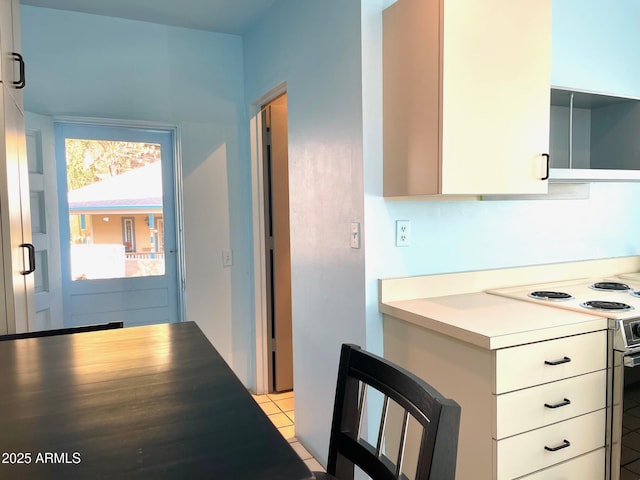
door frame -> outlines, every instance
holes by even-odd
[[[160,122],[129,120],[123,120],[106,118],[63,116],[53,116],[51,121],[61,123],[94,126],[148,129],[165,131],[173,136],[173,175],[175,228],[176,242],[176,279],[178,296],[177,300],[178,316],[177,322],[186,321],[186,282],[185,278],[186,266],[184,242],[183,184],[180,128],[178,125]]]
[[[255,376],[255,394],[261,394],[269,393],[269,361],[270,349],[267,322],[267,300],[266,263],[264,186],[262,128],[262,122],[261,115],[262,107],[287,92],[285,81],[269,91],[251,104],[250,119],[250,138],[251,160],[252,193],[253,247],[254,301],[255,309],[255,357],[256,361]]]

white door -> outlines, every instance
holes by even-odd
[[[50,117],[27,113],[25,115],[27,153],[29,176],[32,242],[35,247],[36,266],[35,275],[35,323],[29,330],[43,330],[63,327],[61,267],[60,260],[60,243],[56,178],[56,170],[53,123]]]
[[[293,355],[292,332],[291,279],[289,205],[288,153],[287,102],[286,92],[269,103],[262,111],[263,119],[262,123],[264,187],[265,235],[265,252],[266,274],[265,283],[267,287],[267,328],[271,342],[270,369],[270,388],[277,392],[285,391],[293,389]]]
[[[75,326],[121,320],[127,326],[180,321],[180,308],[174,190],[174,146],[173,131],[147,128],[55,123],[55,133],[59,196],[63,294],[65,326]]]

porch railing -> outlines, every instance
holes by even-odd
[[[165,252],[125,252],[125,258],[128,260],[154,259],[157,260],[161,259],[164,260],[165,256]]]

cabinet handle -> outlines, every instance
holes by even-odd
[[[569,447],[571,445],[569,441],[565,439],[561,445],[554,447],[545,446],[544,448],[545,450],[553,452],[556,451]]]
[[[16,89],[23,89],[25,86],[25,63],[23,58],[21,54],[13,52],[13,59],[19,62],[20,70],[19,68],[20,75],[20,79],[17,81],[13,80],[13,84]]]
[[[545,403],[544,406],[547,408],[553,409],[568,405],[572,404],[571,403],[571,401],[569,399],[565,398],[564,399],[562,402],[554,404]]]
[[[29,256],[29,269],[19,272],[23,275],[27,275],[34,272],[36,269],[35,249],[34,244],[26,243],[19,246],[22,248],[27,248]]]
[[[549,361],[545,360],[544,364],[553,366],[562,364],[567,363],[571,361],[571,358],[564,356],[563,359],[554,361]]]
[[[542,156],[546,158],[546,174],[540,179],[543,180],[547,180],[549,179],[550,169],[550,155],[547,153],[542,154]]]

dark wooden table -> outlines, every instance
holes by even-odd
[[[310,472],[262,411],[194,322],[160,325],[0,342],[0,479],[202,479],[223,480],[268,479],[281,480],[310,478]]]

